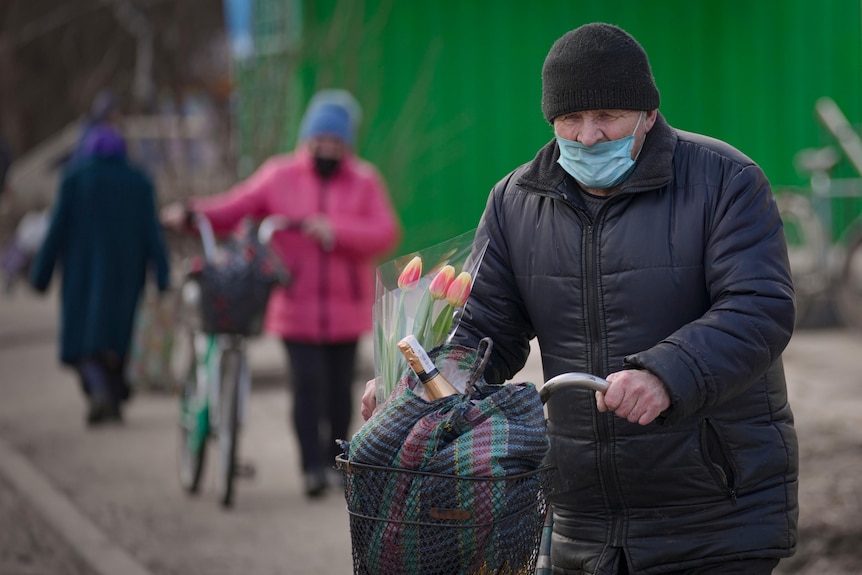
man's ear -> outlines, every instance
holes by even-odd
[[[647,132],[652,128],[655,123],[657,118],[658,110],[654,109],[647,111],[645,118],[645,122],[646,132]]]

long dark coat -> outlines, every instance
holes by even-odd
[[[125,357],[129,349],[135,313],[145,280],[148,265],[152,265],[158,287],[163,291],[168,288],[169,268],[165,246],[155,204],[154,190],[149,178],[124,158],[92,156],[70,166],[63,176],[47,236],[31,268],[30,282],[39,291],[47,290],[56,263],[61,267],[63,276],[60,339],[60,358],[63,363],[74,364],[95,351],[111,351]]]

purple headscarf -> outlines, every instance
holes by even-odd
[[[111,157],[125,157],[126,153],[126,148],[125,143],[122,137],[114,128],[104,125],[99,125],[90,129],[84,140],[82,148],[83,155],[88,156]]]

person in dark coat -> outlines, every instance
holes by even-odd
[[[538,338],[545,380],[566,372],[586,372],[608,380],[606,393],[565,388],[548,401],[549,463],[557,468],[553,497],[552,573],[560,575],[730,574],[765,575],[796,550],[798,511],[798,449],[781,356],[795,327],[794,294],[782,224],[767,177],[752,160],[725,142],[672,128],[658,111],[660,98],[645,51],[635,39],[616,26],[595,22],[570,31],[552,45],[542,69],[542,110],[555,135],[532,160],[508,174],[491,190],[476,236],[489,241],[454,342],[475,348],[484,336],[493,338],[493,352],[484,374],[489,382],[506,382],[525,366],[532,338]]]
[[[14,158],[13,154],[9,145],[2,133],[0,133],[0,201],[1,201],[8,197],[10,193],[7,184],[7,178],[13,162]]]
[[[160,291],[168,290],[169,266],[161,227],[158,219],[153,185],[147,175],[127,160],[124,141],[112,127],[103,126],[93,129],[83,145],[85,156],[64,173],[46,237],[32,265],[30,280],[36,290],[43,292],[48,288],[54,268],[59,265],[63,273],[61,301],[60,361],[78,370],[89,405],[87,420],[91,423],[121,419],[120,403],[129,396],[124,370],[131,339],[135,315],[149,267]]]

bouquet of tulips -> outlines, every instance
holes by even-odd
[[[406,335],[414,335],[422,346],[429,351],[448,341],[457,327],[487,245],[487,240],[475,242],[475,229],[439,244],[392,260],[378,267],[376,281],[376,298],[372,312],[374,328],[374,350],[377,404],[381,405],[388,398],[408,364],[396,346]]]

